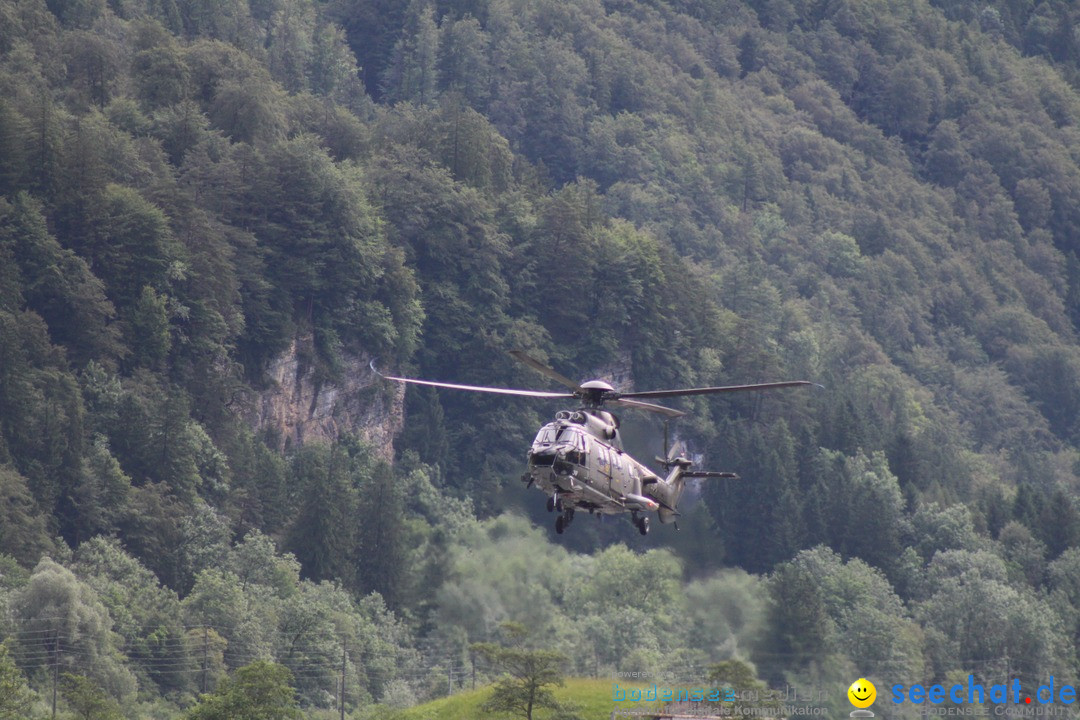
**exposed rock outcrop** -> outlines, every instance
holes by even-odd
[[[633,392],[635,388],[631,355],[629,351],[622,351],[611,361],[599,368],[594,368],[589,376],[580,378],[581,381],[596,379],[604,380],[609,383],[617,390],[621,392]]]
[[[255,430],[277,438],[280,450],[314,441],[329,441],[353,432],[374,448],[378,455],[389,461],[393,459],[393,439],[402,429],[404,385],[382,383],[369,367],[370,357],[343,351],[342,371],[335,382],[319,381],[313,366],[303,358],[310,357],[310,339],[299,338],[267,369],[268,388],[255,394],[246,405],[245,416]]]

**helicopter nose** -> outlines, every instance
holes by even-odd
[[[545,450],[531,453],[529,458],[530,462],[533,466],[538,466],[545,467],[553,465],[557,457],[557,453],[553,450]]]
[[[553,464],[553,468],[556,474],[561,475],[569,475],[573,470],[573,465],[567,458],[568,450],[564,449],[559,451]]]

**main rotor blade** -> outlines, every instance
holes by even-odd
[[[574,394],[491,387],[438,382],[385,375],[376,370],[372,361],[371,367],[380,377],[398,382],[444,388],[518,396],[555,399],[570,399],[575,398]]]
[[[694,388],[622,393],[617,393],[616,397],[621,399],[628,398],[652,398],[650,399],[685,396],[722,393],[752,391],[814,385],[816,384],[808,381],[788,381],[779,382],[726,386]]]
[[[573,390],[578,391],[581,389],[578,383],[571,380],[560,373],[524,352],[520,350],[510,350],[509,354],[517,360],[543,375]]]
[[[669,418],[683,417],[686,413],[678,410],[655,404],[635,400],[613,399],[604,401],[608,404],[621,407],[634,408],[651,412],[663,415]]]

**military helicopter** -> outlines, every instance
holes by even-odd
[[[617,417],[605,409],[605,405],[642,410],[658,414],[669,420],[686,415],[682,411],[645,401],[672,397],[765,390],[812,385],[808,380],[636,392],[619,392],[603,380],[591,380],[579,384],[525,353],[516,350],[509,352],[513,357],[546,377],[569,388],[571,392],[554,392],[467,385],[384,375],[371,362],[371,370],[385,379],[397,382],[451,389],[548,399],[579,400],[580,406],[575,410],[560,410],[553,421],[541,427],[527,454],[528,470],[521,478],[529,486],[535,485],[548,495],[546,510],[559,513],[555,521],[555,532],[562,534],[580,509],[596,516],[629,513],[632,521],[642,535],[648,535],[650,525],[647,513],[656,512],[661,523],[674,523],[679,515],[677,507],[688,478],[738,478],[734,473],[693,470],[680,442],[668,448],[667,424],[665,420],[665,456],[655,458],[666,474],[662,478],[624,451]]]

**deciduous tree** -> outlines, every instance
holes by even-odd
[[[564,677],[562,667],[566,660],[565,656],[555,651],[529,648],[524,644],[528,633],[524,626],[506,622],[502,628],[509,641],[508,645],[484,643],[474,645],[472,649],[504,675],[496,682],[491,697],[482,705],[487,712],[502,712],[532,720],[535,711],[542,709],[555,709],[561,707],[550,688],[564,685]]]
[[[298,720],[302,717],[292,685],[292,674],[286,667],[270,662],[258,661],[238,669],[234,675],[221,681],[214,693],[202,696],[199,703],[186,713],[186,720]]]

